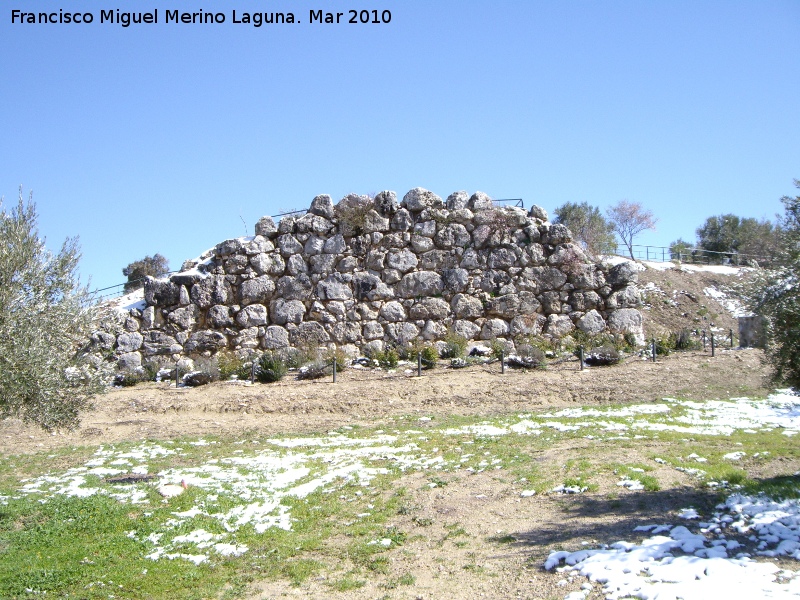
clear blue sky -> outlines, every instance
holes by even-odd
[[[151,0],[23,0],[2,3],[0,18],[2,93],[0,97],[0,193],[14,203],[20,183],[33,192],[40,216],[40,231],[54,250],[68,236],[79,235],[83,253],[81,272],[96,288],[122,282],[121,267],[156,251],[168,257],[172,268],[224,239],[250,233],[259,216],[307,206],[314,196],[394,190],[400,195],[419,185],[445,197],[455,190],[483,191],[497,198],[521,198],[551,211],[566,201],[588,202],[604,209],[624,198],[642,203],[659,217],[658,230],[641,236],[638,242],[664,246],[680,236],[693,241],[695,228],[711,215],[729,213],[768,219],[781,210],[780,196],[797,193],[791,181],[800,176],[800,1],[618,2],[453,1],[207,0],[200,2]],[[309,9],[345,12],[350,8],[391,10],[391,24],[309,24]],[[90,25],[11,24],[13,7],[29,11],[91,11],[96,21]],[[159,12],[160,24],[125,27],[99,22],[101,8]],[[302,23],[261,26],[231,23],[233,11],[292,11]],[[164,24],[166,9],[224,12],[224,25]]]

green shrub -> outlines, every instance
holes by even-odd
[[[258,381],[262,383],[270,383],[278,381],[284,377],[288,370],[286,363],[282,358],[270,352],[264,354],[257,360],[255,374]]]
[[[459,358],[464,357],[468,344],[468,340],[464,337],[456,333],[451,328],[448,332],[444,339],[445,347],[442,353],[442,358]]]
[[[438,351],[433,345],[427,345],[422,348],[421,353],[421,361],[423,369],[432,369],[436,367],[439,357]]]
[[[332,366],[335,361],[336,367],[338,372],[344,371],[351,363],[350,359],[343,350],[336,348],[334,349],[327,349],[322,356],[322,360]]]
[[[297,378],[301,380],[310,379],[317,379],[332,375],[332,362],[329,362],[322,359],[318,359],[301,367],[298,371]]]
[[[668,356],[672,352],[675,350],[675,339],[670,335],[662,335],[662,336],[655,338],[655,347],[656,355]],[[652,356],[652,350],[653,338],[647,341],[645,348],[645,351],[648,356]]]
[[[617,349],[609,345],[592,348],[589,352],[585,353],[584,360],[585,363],[590,366],[604,366],[613,365],[618,363],[623,359]]]
[[[544,352],[539,348],[523,344],[518,346],[515,354],[509,355],[506,359],[507,364],[512,367],[525,368],[544,368],[546,365],[546,357]]]
[[[397,367],[399,360],[399,356],[397,350],[391,347],[389,347],[373,355],[373,360],[377,360],[379,365],[383,368],[391,369]]]
[[[159,371],[159,366],[152,362],[147,362],[142,365],[142,373],[143,381],[155,381]]]
[[[687,329],[683,329],[670,335],[670,341],[675,350],[693,350],[698,349],[703,345],[700,341],[693,337],[691,331]]]
[[[283,351],[281,355],[288,368],[292,368],[297,369],[311,362],[318,360],[320,356],[319,348],[311,344],[302,344],[292,348],[288,348]]]
[[[237,379],[244,380],[249,379],[251,375],[251,368],[252,362],[246,361],[233,352],[226,350],[216,354],[217,365],[220,379],[224,381],[230,379],[235,375]]]
[[[494,338],[489,341],[489,346],[492,351],[492,358],[498,360],[501,358],[501,355],[508,355],[509,353],[508,343],[506,341]]]
[[[145,377],[144,372],[140,371],[127,371],[116,374],[112,383],[116,386],[125,387],[131,387],[137,385],[137,384],[147,380]]]

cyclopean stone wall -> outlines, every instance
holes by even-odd
[[[563,225],[549,223],[543,208],[498,207],[484,193],[455,192],[444,201],[430,191],[415,187],[398,203],[395,192],[382,192],[375,197],[348,195],[335,205],[327,194],[314,198],[306,215],[286,216],[276,225],[270,216],[258,220],[253,237],[226,240],[167,279],[146,279],[143,302],[125,313],[123,334],[96,333],[94,343],[116,353],[120,368],[133,368],[152,357],[208,356],[221,350],[276,350],[284,348],[335,344],[354,352],[391,343],[402,344],[418,338],[434,341],[442,339],[450,329],[470,340],[513,339],[531,335],[562,338],[577,328],[591,335],[606,332],[643,336],[636,270],[627,262],[615,266],[594,263],[571,239],[570,231]]]

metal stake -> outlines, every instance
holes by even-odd
[[[733,330],[732,328],[728,331],[730,331],[730,347],[732,350],[734,343],[734,339]]]
[[[704,330],[702,330],[702,337],[703,349],[705,352],[706,348],[707,339],[706,336],[706,331]]]
[[[715,340],[713,332],[714,331],[710,332],[711,355],[713,358],[715,355]]]
[[[581,346],[579,346],[579,350],[580,370],[584,370],[584,348],[581,344]]]
[[[505,368],[504,351],[501,351],[500,355],[501,367],[501,374],[504,374],[505,372]]]
[[[418,377],[421,377],[422,373],[422,365],[421,352],[418,352],[417,363],[417,373]]]
[[[651,344],[652,350],[652,361],[656,363],[656,342],[655,338],[652,338]]]
[[[337,362],[335,358],[334,357],[333,364],[333,383],[336,383],[337,379]]]
[[[176,362],[175,376],[176,384],[176,388],[178,388],[179,384],[179,368]]]
[[[251,384],[254,384],[255,380],[256,363],[255,359],[254,359],[251,365]]]

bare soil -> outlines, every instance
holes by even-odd
[[[750,274],[747,270],[740,271],[739,275],[722,274],[703,271],[688,271],[675,267],[665,270],[660,270],[649,268],[639,274],[639,286],[643,291],[645,306],[643,310],[645,334],[648,338],[678,331],[682,329],[697,330],[710,330],[713,326],[724,338],[732,328],[736,340],[738,338],[738,321],[728,310],[712,297],[706,295],[703,290],[710,288],[725,292],[735,285],[744,282]],[[653,283],[659,291],[647,291],[647,283]]]
[[[659,401],[663,397],[690,397],[696,400],[742,396],[765,396],[770,392],[760,350],[717,350],[715,358],[707,351],[676,353],[653,362],[633,357],[614,367],[579,369],[577,359],[549,366],[546,370],[522,371],[507,369],[502,375],[499,363],[453,370],[446,367],[424,372],[421,378],[400,368],[395,372],[350,369],[340,373],[336,384],[330,380],[300,381],[288,377],[278,383],[249,385],[233,382],[220,382],[196,388],[176,388],[168,383],[144,383],[131,388],[117,388],[95,399],[94,407],[84,414],[80,427],[73,431],[46,432],[11,418],[0,423],[0,452],[5,454],[28,453],[56,447],[205,435],[234,435],[253,431],[270,434],[325,432],[343,425],[380,425],[388,417],[399,415],[491,415],[568,406]]]

